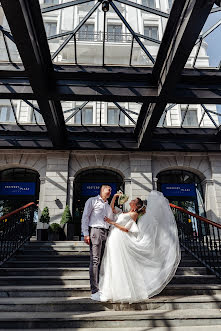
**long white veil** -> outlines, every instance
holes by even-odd
[[[132,240],[129,246],[130,254],[133,254],[134,256],[139,262],[145,283],[146,290],[149,298],[161,292],[164,287],[168,284],[173,277],[176,271],[180,261],[181,255],[177,228],[175,219],[170,207],[168,201],[161,192],[153,191],[148,196],[146,212],[138,221],[139,234],[135,241]]]

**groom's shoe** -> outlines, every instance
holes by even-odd
[[[91,299],[96,301],[100,301],[100,296],[99,292],[95,292],[97,293],[92,293],[91,295]]]

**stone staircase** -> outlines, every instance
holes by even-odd
[[[89,260],[89,248],[82,242],[39,242],[31,240],[0,268],[0,330],[22,330],[26,329],[37,330],[79,330],[83,331],[90,330],[131,330],[136,331],[153,330],[160,331],[221,330],[221,283],[193,258],[182,250],[182,260],[175,276],[161,294],[143,303],[131,304],[116,304],[95,302],[90,299],[89,278],[88,270]]]

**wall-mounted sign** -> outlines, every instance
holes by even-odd
[[[166,197],[170,197],[170,196],[174,197],[178,196],[195,197],[196,195],[196,189],[194,184],[162,184],[161,187],[162,192]]]
[[[36,182],[0,182],[0,194],[1,196],[6,195],[35,195]]]
[[[82,191],[81,191],[83,196],[95,196],[99,194],[100,192],[100,188],[102,185],[102,183],[82,183]],[[111,186],[112,190],[111,195],[115,194],[117,191],[117,187],[116,183],[108,183],[107,185]]]

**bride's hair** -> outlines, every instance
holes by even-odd
[[[146,210],[146,207],[143,202],[140,198],[136,198],[137,202],[136,203],[137,208],[136,211],[138,214],[138,216],[145,214]]]

